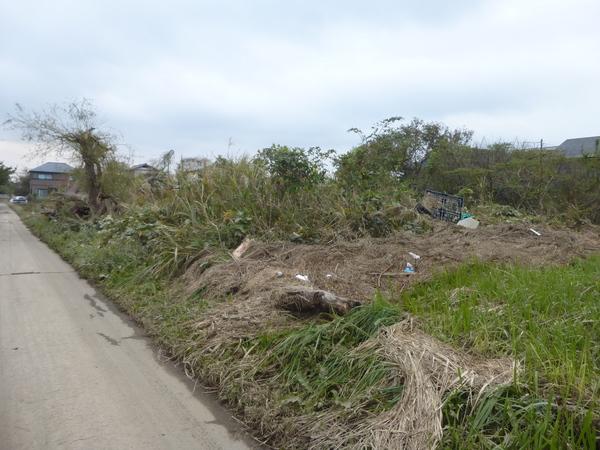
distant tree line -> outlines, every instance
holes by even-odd
[[[441,123],[414,119],[407,121],[400,117],[391,117],[375,124],[368,132],[354,128],[348,130],[360,136],[360,144],[341,155],[316,147],[308,149],[276,145],[261,150],[250,160],[243,163],[254,165],[254,174],[263,174],[262,186],[267,186],[280,198],[326,188],[327,194],[348,205],[343,214],[365,216],[372,215],[406,197],[408,191],[418,194],[427,188],[465,196],[468,204],[492,202],[510,206],[527,212],[563,216],[578,224],[588,220],[600,224],[600,209],[597,205],[600,194],[600,155],[571,158],[552,150],[523,150],[506,143],[498,143],[481,149],[472,144],[473,131],[464,129],[452,129]],[[23,137],[39,144],[38,153],[44,155],[51,150],[79,163],[76,175],[88,196],[90,207],[98,209],[103,198],[111,197],[118,201],[131,201],[135,192],[133,176],[118,155],[115,137],[100,128],[93,106],[85,100],[62,107],[57,106],[44,111],[28,113],[21,106],[4,124],[23,132]],[[166,189],[177,188],[177,181],[170,172],[172,155],[169,151],[158,163],[157,173],[146,181],[154,198]],[[196,175],[217,168],[231,170],[236,164],[235,160],[219,157],[216,161],[196,171]],[[0,164],[0,186],[7,186],[14,170]],[[22,192],[26,177],[21,176],[19,186],[11,187]]]

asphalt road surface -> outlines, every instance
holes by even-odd
[[[0,450],[68,449],[97,450],[145,449],[244,449],[253,446],[227,414],[209,395],[194,392],[192,383],[168,362],[162,361],[142,331],[121,314],[53,252],[30,233],[6,204],[0,203]]]

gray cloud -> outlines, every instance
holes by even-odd
[[[23,1],[1,3],[0,17],[0,111],[9,112],[16,101],[31,109],[86,96],[94,100],[110,128],[121,131],[124,141],[131,145],[138,160],[154,157],[160,152],[173,147],[181,154],[209,156],[226,152],[250,152],[274,142],[305,146],[316,145],[344,150],[356,143],[356,138],[344,132],[351,126],[365,127],[389,115],[415,116],[476,129],[478,138],[499,139],[544,139],[555,144],[570,136],[598,134],[600,59],[600,32],[595,19],[600,16],[600,5],[596,0],[429,1],[291,1],[257,0],[147,2],[109,0],[102,2],[60,0],[55,2]],[[0,130],[0,139],[11,140],[16,136]],[[0,141],[0,160],[5,155]],[[230,136],[236,145],[227,147]]]

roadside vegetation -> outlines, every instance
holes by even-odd
[[[600,196],[600,158],[567,159],[556,153],[519,150],[502,143],[485,150],[472,147],[470,131],[449,129],[441,124],[391,118],[376,125],[369,133],[356,130],[362,143],[342,156],[319,148],[305,149],[274,145],[251,158],[220,158],[200,170],[168,172],[169,153],[158,163],[159,171],[145,178],[132,178],[112,159],[100,162],[102,202],[89,202],[91,209],[83,215],[74,200],[62,195],[18,210],[28,226],[141,324],[187,373],[214,389],[262,441],[279,448],[544,448],[598,448],[600,424],[600,269],[597,200]],[[506,244],[526,255],[530,225],[567,230],[574,236],[587,229],[586,240],[543,244],[565,254],[540,266],[533,261],[466,257],[429,271],[414,282],[375,267],[368,298],[357,293],[362,304],[346,315],[280,312],[272,300],[289,274],[276,275],[271,265],[289,259],[292,249],[274,257],[273,248],[256,246],[252,261],[232,260],[232,251],[247,238],[288,249],[331,248],[331,271],[350,257],[350,250],[338,243],[413,242],[439,234],[476,247],[478,230],[458,238],[442,224],[414,211],[425,187],[464,195],[468,210],[485,224],[506,224]],[[395,271],[404,261],[392,261]]]

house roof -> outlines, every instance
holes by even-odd
[[[588,154],[594,154],[600,147],[600,136],[594,136],[590,137],[586,137],[570,139],[565,140],[562,144],[559,145],[557,149],[563,152],[568,157],[579,157]]]
[[[132,165],[130,169],[132,170],[145,169],[153,170],[157,170],[157,169],[149,164],[145,163],[141,163],[143,164]]]
[[[56,173],[69,173],[73,171],[73,167],[68,164],[59,162],[47,162],[35,168],[30,170],[30,172],[35,172]]]

